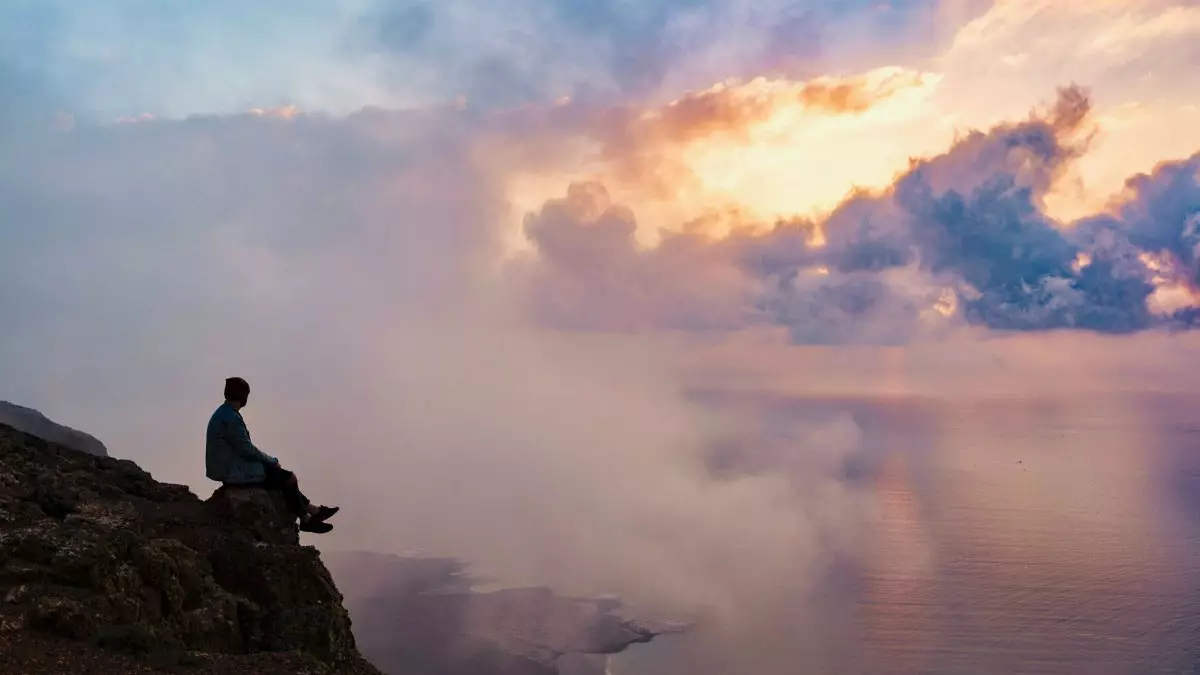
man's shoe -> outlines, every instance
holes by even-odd
[[[317,510],[310,518],[310,522],[323,522],[337,513],[340,509],[340,507],[332,507],[321,505]]]
[[[317,533],[327,533],[333,529],[333,525],[323,522],[316,522],[313,518],[306,521],[302,521],[299,525],[299,530],[304,532]]]

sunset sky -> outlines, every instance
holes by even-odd
[[[504,578],[582,592],[614,592],[667,608],[698,600],[748,615],[778,598],[774,584],[824,560],[860,504],[838,473],[863,433],[847,416],[787,423],[788,472],[718,482],[696,457],[730,438],[767,438],[757,418],[717,415],[695,404],[695,391],[753,394],[942,396],[1197,389],[1200,309],[1200,5],[1186,0],[533,0],[157,1],[5,0],[0,18],[0,396],[88,432],[161,478],[206,492],[200,435],[227,376],[245,376],[254,390],[246,415],[257,443],[295,469],[315,497],[361,515],[322,543],[461,556]],[[752,566],[730,552],[759,551]]]
[[[401,2],[181,3],[128,1],[97,3],[18,1],[0,7],[1,197],[0,250],[3,396],[75,411],[113,387],[190,389],[192,373],[303,362],[330,367],[353,381],[344,354],[407,353],[377,342],[387,333],[509,330],[689,344],[683,368],[718,369],[718,357],[763,373],[787,362],[828,387],[881,386],[881,373],[960,361],[959,378],[983,381],[998,358],[1008,371],[1068,365],[1093,349],[1095,363],[1149,339],[1186,352],[1200,299],[1200,153],[1200,6],[1168,0],[803,2],[572,2]]]

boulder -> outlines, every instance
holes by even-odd
[[[299,532],[297,519],[289,512],[282,493],[277,490],[267,490],[257,487],[225,485],[217,489],[207,501],[207,506],[214,519],[230,527],[237,527],[258,541],[273,544],[299,545]]]

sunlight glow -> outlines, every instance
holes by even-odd
[[[1151,281],[1156,288],[1147,300],[1147,308],[1156,315],[1167,316],[1180,310],[1200,306],[1200,291],[1179,280],[1183,276],[1173,270],[1175,263],[1173,256],[1166,252],[1155,255],[1143,252],[1139,256],[1142,263],[1154,273]]]

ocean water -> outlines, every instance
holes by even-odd
[[[780,416],[848,412],[863,431],[863,447],[850,477],[869,493],[874,507],[859,525],[864,537],[854,560],[838,566],[817,596],[795,597],[796,624],[779,626],[770,640],[726,643],[722,648],[740,654],[725,660],[698,656],[713,646],[701,635],[669,639],[613,661],[613,674],[673,673],[758,675],[797,674],[1112,675],[1200,673],[1200,397],[1171,394],[1129,394],[1009,398],[759,401]]]

